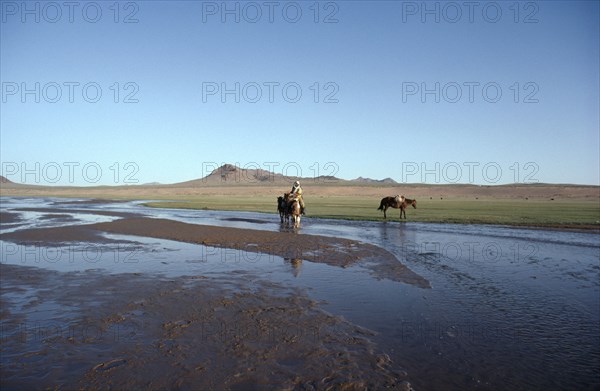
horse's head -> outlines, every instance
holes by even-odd
[[[414,199],[411,204],[413,207],[414,208],[416,209],[417,207],[417,201],[418,200]]]

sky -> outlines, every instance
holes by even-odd
[[[1,82],[0,131],[1,174],[12,181],[31,184],[88,186],[178,182],[201,178],[225,162],[245,168],[261,168],[292,177],[391,178],[401,183],[471,183],[481,185],[545,182],[600,185],[599,1],[467,2],[359,1],[215,1],[56,1],[1,1],[0,6],[0,78]]]

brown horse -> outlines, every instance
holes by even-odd
[[[412,199],[404,198],[400,206],[400,217],[401,219],[403,213],[404,215],[404,219],[406,219],[406,215],[405,211],[408,207],[409,206],[414,206],[412,207],[416,209],[417,207],[417,203],[416,199]]]
[[[378,210],[382,210],[384,214],[384,219],[387,219],[386,212],[389,207],[393,208],[400,209],[400,218],[402,218],[403,213],[406,220],[405,210],[410,204],[416,209],[416,200],[408,199],[402,195],[398,195],[394,197],[392,196],[384,197],[381,201]]]
[[[301,214],[301,209],[299,201],[295,198],[294,198],[290,200],[288,211],[292,218],[294,223],[294,227],[296,227],[296,228],[300,226]]]
[[[297,227],[300,225],[300,221],[301,209],[299,201],[295,198],[291,196],[289,192],[285,192],[283,196],[278,197],[278,211],[280,215],[280,219],[282,224],[284,223],[284,218],[288,225],[290,221],[290,217],[292,217],[294,222],[294,226]]]

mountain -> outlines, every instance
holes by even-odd
[[[252,169],[241,168],[232,164],[224,164],[220,167],[215,169],[209,174],[202,178],[174,184],[177,186],[190,186],[233,185],[254,185],[282,184],[298,179],[289,177],[258,168]]]
[[[25,186],[19,183],[14,182],[5,177],[0,175],[0,185],[1,187],[6,189],[11,188],[21,188]]]
[[[297,180],[304,182],[313,184],[344,185],[395,185],[399,183],[389,177],[381,180],[359,177],[352,180],[346,180],[338,178],[334,176],[303,177],[287,176],[262,169],[244,169],[232,164],[224,164],[202,178],[175,184],[172,186],[205,186],[228,185],[288,185]]]

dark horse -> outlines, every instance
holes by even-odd
[[[386,212],[389,207],[393,208],[400,209],[400,220],[403,214],[406,220],[406,215],[405,211],[408,206],[412,205],[416,210],[416,206],[417,202],[416,199],[410,199],[406,198],[402,195],[398,195],[394,197],[392,196],[384,197],[381,201],[378,210],[382,210],[384,214],[384,219],[387,219]]]
[[[292,217],[294,222],[294,226],[297,227],[300,225],[300,219],[301,211],[299,201],[295,198],[291,196],[289,192],[285,192],[284,196],[280,196],[277,198],[278,206],[278,210],[280,217],[281,223],[283,224],[285,219],[288,225],[290,221],[290,217]]]
[[[289,214],[287,213],[288,209],[287,206],[287,202],[284,196],[279,196],[277,199],[277,209],[279,213],[281,222],[282,225],[284,222],[284,217],[288,222],[289,220]]]

